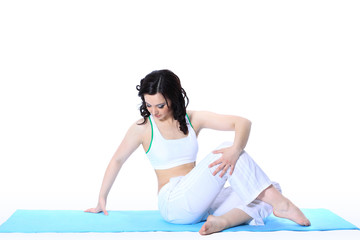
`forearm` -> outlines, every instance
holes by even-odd
[[[238,119],[235,123],[234,132],[235,130],[235,136],[233,146],[240,151],[240,152],[244,150],[246,146],[248,141],[251,128],[251,122],[248,120],[244,118],[238,118]]]
[[[109,164],[106,170],[103,180],[99,196],[99,199],[104,199],[106,200],[112,186],[121,168],[123,163],[114,159],[112,159]]]
[[[214,166],[219,165],[213,173],[214,177],[218,172],[222,171],[222,173],[218,176],[223,177],[229,168],[230,170],[230,175],[232,174],[235,168],[236,163],[245,147],[247,143],[249,137],[251,126],[251,122],[245,118],[237,117],[233,117],[231,123],[227,129],[230,130],[234,130],[235,136],[233,144],[230,148],[228,147],[213,151],[213,153],[221,153],[222,155],[221,157],[209,165],[210,168]]]

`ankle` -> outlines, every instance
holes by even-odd
[[[282,199],[282,200],[278,202],[273,205],[273,209],[279,211],[287,211],[290,207],[291,203],[288,199],[284,197],[284,199]]]
[[[216,218],[218,226],[219,226],[224,229],[228,228],[232,225],[231,224],[230,220],[223,216],[217,216]]]

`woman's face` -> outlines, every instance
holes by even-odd
[[[158,93],[154,95],[144,94],[145,103],[148,111],[149,111],[152,116],[160,120],[164,120],[168,118],[168,117],[172,117],[172,112],[168,105],[167,106],[166,101],[162,94]],[[169,100],[167,100],[167,101],[169,105],[171,104]]]

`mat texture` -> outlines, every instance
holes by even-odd
[[[156,231],[175,232],[187,231],[190,232],[195,232],[199,231],[203,223],[188,225],[180,225],[167,223],[163,220],[158,211],[109,211],[109,215],[86,213],[82,211],[70,210],[17,210],[7,221],[0,226],[0,233],[41,233],[46,232],[67,233],[96,232],[152,232]],[[337,215],[326,209],[302,209],[313,225],[309,227],[302,227],[291,221],[284,219],[278,218],[272,215],[265,219],[265,226],[254,226],[244,225],[228,229],[224,231],[246,231],[263,232],[287,230],[288,231],[315,231],[338,230],[360,230],[355,226]]]

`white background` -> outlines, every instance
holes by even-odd
[[[239,115],[252,120],[252,132],[246,149],[274,181],[280,182],[285,195],[299,206],[305,208],[327,208],[360,227],[359,153],[360,119],[359,107],[360,53],[360,4],[356,1],[164,1],[12,1],[0,1],[0,223],[4,221],[17,209],[71,209],[82,210],[95,206],[105,168],[130,125],[140,118],[138,109],[140,102],[135,87],[146,74],[156,69],[170,69],[178,75],[190,99],[189,110],[207,110],[219,113]],[[139,148],[124,165],[108,198],[108,210],[144,210],[157,208],[157,189],[156,178],[143,150]],[[199,160],[224,140],[233,140],[233,133],[204,130],[199,137]],[[358,233],[343,231],[331,236],[353,236]],[[326,233],[314,233],[310,236],[330,236]],[[276,238],[282,237],[281,233],[272,233]],[[130,237],[152,236],[137,234]]]

